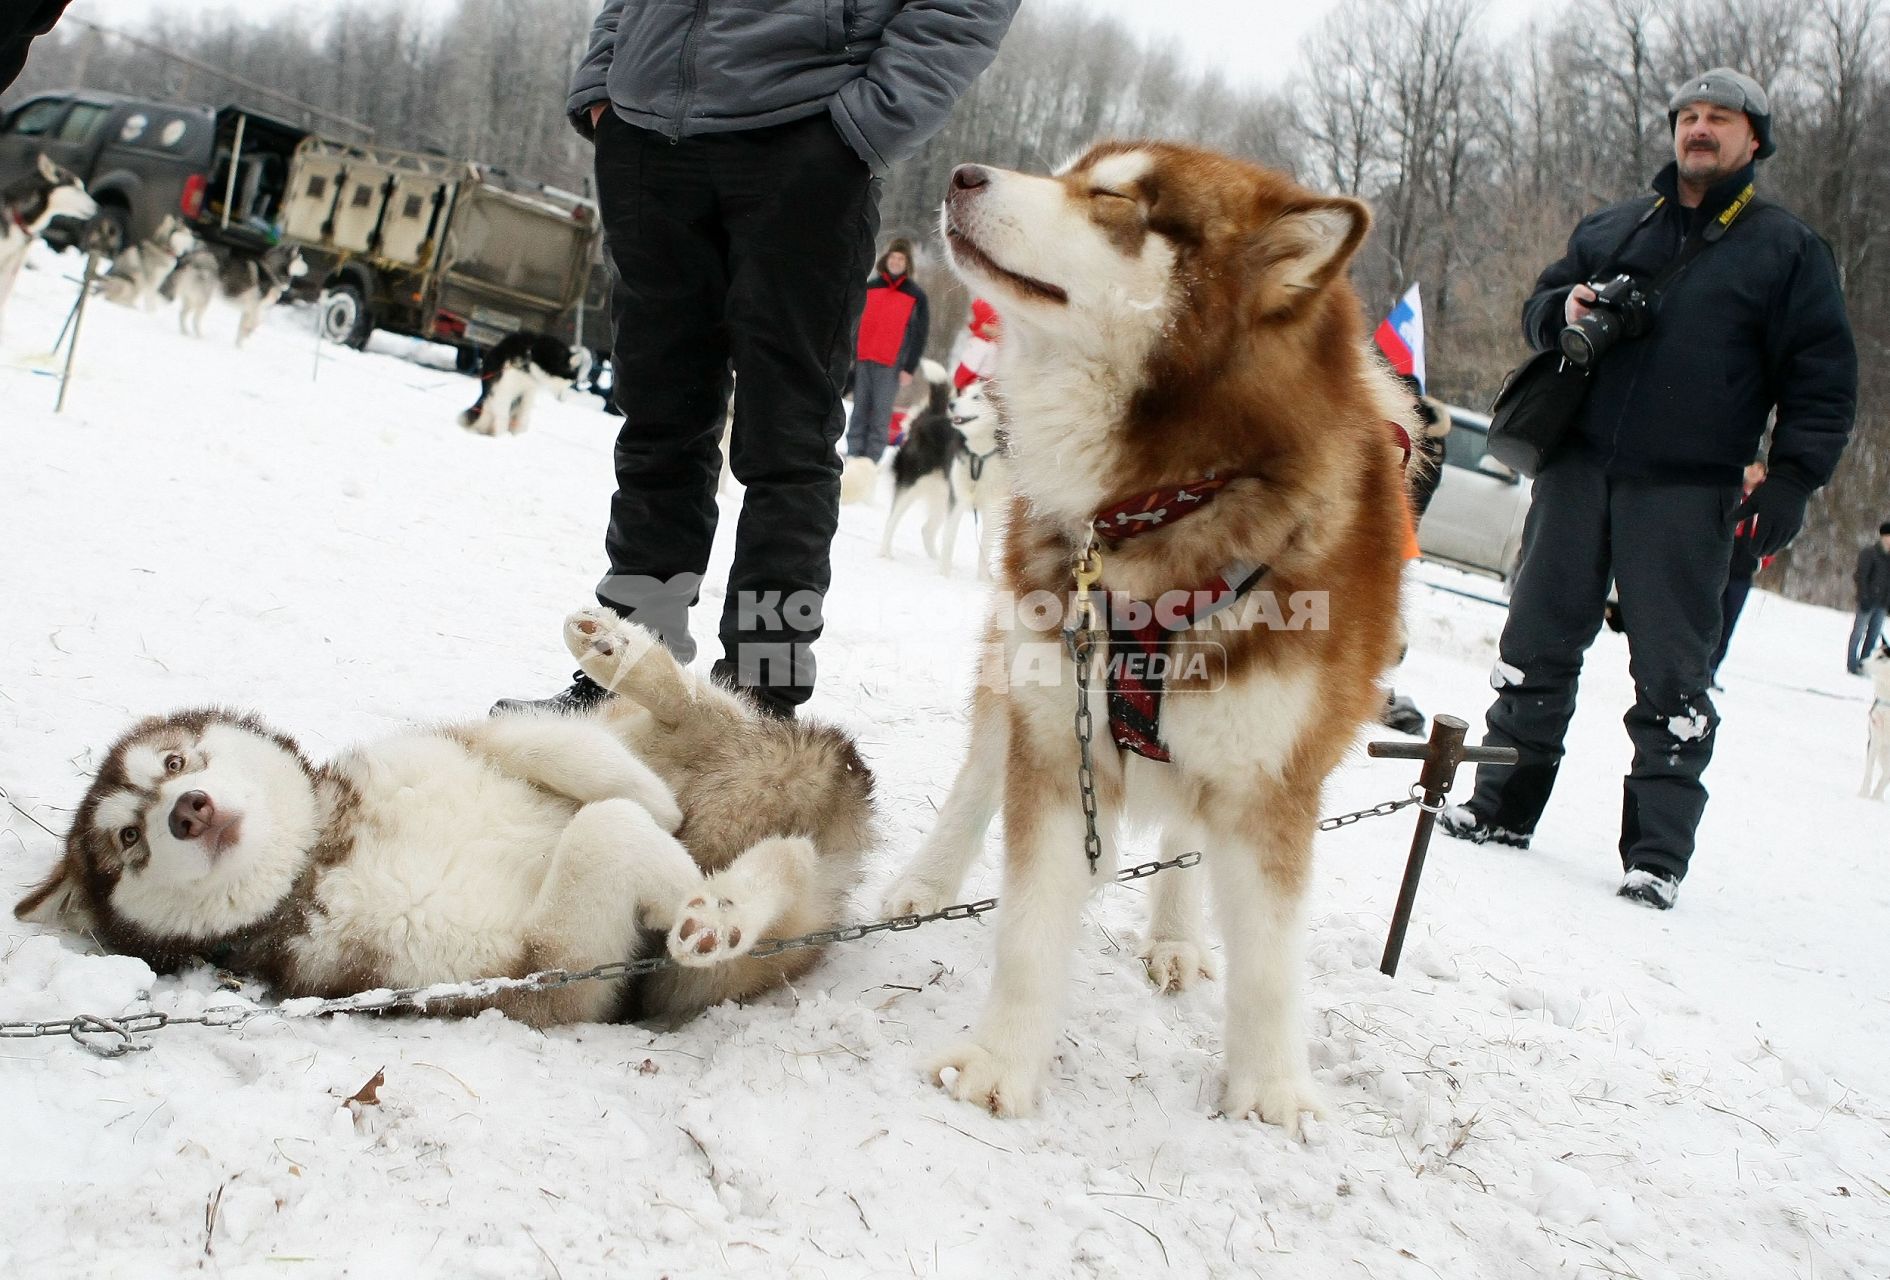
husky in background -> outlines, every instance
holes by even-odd
[[[183,222],[174,215],[167,215],[149,238],[127,248],[116,257],[110,270],[100,283],[100,293],[107,301],[150,311],[158,305],[160,288],[181,259],[197,248],[195,239]]]
[[[952,386],[942,365],[926,359],[920,367],[929,389],[927,404],[914,418],[890,463],[894,481],[894,497],[882,536],[880,556],[891,558],[894,530],[915,502],[923,502],[927,510],[922,535],[927,556],[939,558],[937,536],[956,500],[952,483],[953,464],[966,445],[963,437],[953,424],[951,410]]]
[[[1868,717],[1868,739],[1864,777],[1859,792],[1860,797],[1882,800],[1890,783],[1890,645],[1883,645],[1864,662],[1864,668],[1874,684],[1874,699]],[[1873,772],[1875,777],[1874,789],[1872,785]]]
[[[490,436],[526,431],[535,398],[541,387],[562,390],[582,378],[589,368],[589,351],[575,353],[567,344],[547,335],[517,331],[503,339],[485,356],[478,399],[457,417],[460,425],[474,432]]]
[[[952,424],[962,436],[963,446],[954,459],[951,474],[951,490],[955,500],[946,521],[938,553],[940,572],[949,576],[958,529],[967,511],[976,516],[979,548],[977,570],[979,579],[990,581],[993,550],[1007,510],[1012,490],[1008,463],[1004,457],[996,407],[990,402],[986,380],[979,378],[953,399],[950,410]]]
[[[599,608],[569,617],[564,638],[586,673],[616,694],[587,715],[521,713],[386,738],[314,766],[289,739],[250,716],[211,708],[142,721],[112,746],[76,813],[63,857],[49,878],[15,907],[19,918],[64,924],[165,971],[201,959],[269,981],[277,999],[590,968],[667,951],[678,966],[632,980],[581,982],[555,991],[489,991],[439,1002],[438,1012],[471,1013],[490,1006],[537,1025],[625,1018],[682,1019],[718,1001],[751,997],[805,973],[820,954],[814,947],[759,959],[747,956],[760,940],[829,928],[840,919],[872,836],[872,778],[849,739],[837,729],[767,718],[748,701],[684,671],[652,636]]]
[[[259,326],[265,309],[275,304],[295,281],[309,270],[297,247],[277,245],[259,257],[236,256],[210,247],[199,248],[182,256],[159,290],[162,298],[180,303],[179,330],[187,336],[203,337],[202,318],[218,294],[237,306],[240,313],[236,343],[240,347]]]
[[[34,170],[0,191],[0,320],[31,243],[56,216],[89,219],[97,215],[97,206],[78,177],[57,165],[42,153]]]

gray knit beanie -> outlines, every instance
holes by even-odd
[[[1704,101],[1746,114],[1759,145],[1755,157],[1762,160],[1775,152],[1768,95],[1755,79],[1731,68],[1716,67],[1683,83],[1670,100],[1668,117],[1671,132],[1675,126],[1680,110],[1691,103]]]

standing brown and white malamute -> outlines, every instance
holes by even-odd
[[[518,714],[380,740],[316,767],[287,739],[249,716],[208,709],[142,721],[112,747],[77,812],[61,863],[15,910],[20,917],[63,922],[165,971],[199,958],[267,979],[280,997],[320,996],[593,966],[668,951],[682,966],[634,980],[450,1001],[439,1009],[465,1013],[491,1005],[538,1025],[629,1017],[683,1018],[719,1000],[748,997],[805,972],[819,955],[814,948],[749,959],[758,941],[830,927],[840,918],[871,836],[871,776],[840,731],[767,718],[738,697],[688,674],[645,632],[600,609],[571,615],[565,637],[586,673],[617,695],[588,715]]]
[[[1060,601],[1068,623],[1077,564],[1095,554],[1109,611],[1106,656],[1091,695],[1102,874],[1088,866],[1078,779],[1075,669],[1058,625],[1020,618],[993,627],[974,708],[970,757],[944,813],[954,819],[894,892],[919,904],[963,871],[965,835],[980,831],[1001,790],[1006,863],[993,989],[968,1039],[935,1058],[930,1070],[956,1096],[1004,1115],[1031,1111],[1052,1061],[1083,898],[1113,868],[1115,827],[1125,815],[1160,826],[1171,847],[1199,843],[1223,931],[1227,1015],[1222,1111],[1298,1128],[1302,1111],[1318,1111],[1302,1024],[1302,916],[1323,783],[1386,697],[1379,680],[1395,655],[1403,514],[1397,430],[1410,431],[1408,400],[1370,360],[1346,266],[1368,230],[1368,210],[1355,200],[1316,194],[1267,169],[1181,145],[1103,143],[1049,178],[966,164],[954,172],[941,228],[958,273],[1005,317],[990,393],[999,410],[1015,497],[998,580],[1010,600]],[[1157,876],[1150,970],[1160,981],[1203,964],[1192,873]],[[1187,656],[1168,672],[1148,658]]]

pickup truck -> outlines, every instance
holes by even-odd
[[[79,176],[98,205],[101,243],[108,252],[151,235],[167,215],[177,214],[201,240],[252,256],[276,244],[289,161],[307,131],[237,105],[210,106],[161,102],[88,89],[74,89],[31,97],[0,119],[0,187],[29,172],[41,153]],[[79,227],[61,220],[48,229],[47,240],[63,246],[78,241]]]

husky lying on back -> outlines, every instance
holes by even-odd
[[[816,961],[812,947],[760,960],[745,957],[763,937],[798,935],[836,923],[870,839],[872,776],[839,730],[766,718],[743,699],[687,674],[649,634],[598,608],[568,618],[565,639],[586,673],[618,695],[587,716],[513,714],[432,731],[416,730],[352,750],[317,768],[289,740],[250,717],[211,709],[143,721],[115,743],[77,812],[60,865],[15,908],[21,919],[58,920],[166,971],[198,958],[269,980],[279,997],[336,996],[379,987],[427,985],[561,968],[577,970],[656,953],[664,947],[682,966],[631,980],[455,1000],[435,1007],[460,1014],[491,1006],[538,1025],[631,1017],[683,1018],[721,1000],[746,998],[798,976]]]
[[[78,178],[41,154],[34,170],[0,192],[0,317],[4,316],[5,306],[32,242],[56,216],[90,219],[96,215],[97,207]]]
[[[203,338],[202,320],[213,299],[220,294],[239,308],[240,314],[236,343],[240,347],[259,326],[265,309],[277,303],[294,281],[307,273],[308,267],[296,247],[277,245],[258,258],[239,256],[205,246],[184,255],[159,289],[164,300],[176,299],[180,306],[180,333]]]
[[[589,366],[589,351],[577,353],[558,339],[542,334],[514,332],[496,344],[484,360],[479,396],[473,406],[459,414],[459,424],[479,434],[521,433],[528,428],[533,401],[539,388],[565,387],[583,377]]]
[[[195,239],[183,222],[174,215],[167,215],[148,239],[127,248],[115,259],[109,272],[101,281],[100,292],[107,301],[152,311],[157,306],[159,290],[180,259],[195,249]]]

